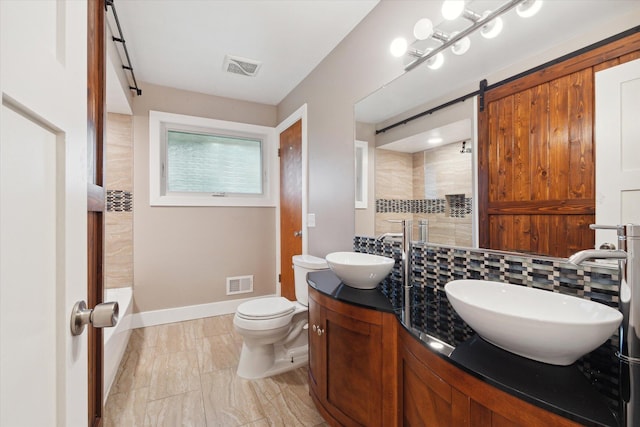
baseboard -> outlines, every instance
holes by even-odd
[[[196,319],[234,313],[239,305],[244,302],[253,299],[257,297],[251,298],[237,299],[204,304],[180,307],[135,313],[131,314],[131,321],[130,326],[132,329]],[[265,295],[261,297],[277,296],[275,295]]]

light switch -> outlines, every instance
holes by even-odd
[[[315,227],[316,225],[316,217],[314,213],[308,213],[307,216],[307,227]]]

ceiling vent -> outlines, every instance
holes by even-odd
[[[253,77],[256,75],[260,68],[262,63],[259,61],[254,60],[230,55],[226,55],[223,67],[225,71],[230,73]]]

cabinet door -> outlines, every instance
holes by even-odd
[[[336,417],[343,425],[354,425],[377,426],[382,424],[382,363],[381,326],[346,316],[330,310],[326,310],[326,333],[325,337],[326,351],[326,398],[329,405],[336,409]]]
[[[324,318],[324,309],[312,296],[310,291],[308,308],[309,322],[308,320],[309,330],[309,383],[310,387],[316,396],[321,399],[325,399],[326,392],[324,379],[326,374],[324,369],[326,361],[324,339],[324,333],[326,329]],[[320,333],[317,332],[320,328]]]
[[[412,354],[405,350],[402,355],[402,363],[401,367],[403,390],[403,425],[408,427],[415,426],[452,426],[452,387],[428,368]]]

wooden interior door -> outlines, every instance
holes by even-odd
[[[88,66],[87,115],[87,148],[88,152],[87,187],[87,299],[88,307],[94,307],[103,302],[104,252],[104,215],[105,209],[104,164],[105,104],[106,75],[105,62],[105,0],[93,0],[88,2],[88,51],[87,62]],[[102,425],[103,379],[103,329],[90,327],[88,331],[88,426],[98,426]]]
[[[0,141],[0,426],[81,426],[87,424],[87,338],[85,334],[73,336],[70,329],[70,316],[75,302],[86,299],[86,182],[87,116],[86,107],[87,85],[87,1],[0,1],[0,91],[2,95]]]
[[[296,300],[295,293],[294,274],[292,266],[292,256],[302,253],[302,120],[298,120],[280,134],[279,156],[280,160],[280,231],[281,253],[281,274],[280,278],[281,286],[281,295],[293,301]]]

